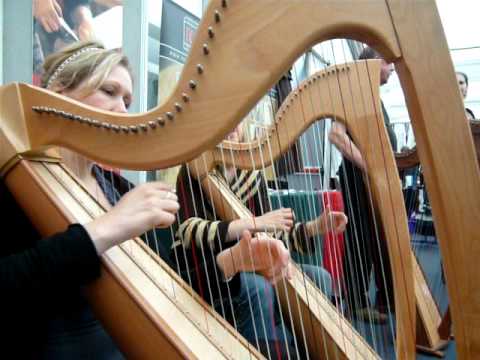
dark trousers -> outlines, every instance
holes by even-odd
[[[393,306],[393,284],[387,245],[379,221],[375,221],[370,192],[364,181],[364,176],[361,171],[345,158],[339,171],[340,183],[344,200],[346,214],[349,220],[345,234],[344,276],[345,284],[345,297],[349,310],[354,311],[369,306],[368,290],[370,286],[371,272],[373,268],[375,275],[375,283],[377,290],[376,302],[379,307]]]

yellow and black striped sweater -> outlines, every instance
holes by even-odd
[[[203,298],[211,303],[220,296],[224,298],[229,294],[234,297],[239,288],[239,277],[235,276],[228,284],[221,280],[220,272],[216,264],[216,257],[221,251],[235,245],[235,241],[226,242],[229,222],[217,218],[214,209],[209,202],[198,181],[189,175],[184,165],[179,173],[177,180],[177,193],[180,205],[178,225],[176,231],[175,241],[172,246],[171,257],[181,275]],[[261,172],[257,171],[251,172],[238,170],[236,176],[228,184],[230,189],[255,216],[259,216],[271,210],[266,182]],[[290,232],[279,231],[274,235],[285,242],[287,248],[300,253],[313,253],[313,239],[307,239],[304,224],[297,222]],[[224,177],[217,172],[220,177],[226,181]]]

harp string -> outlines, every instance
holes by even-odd
[[[285,163],[286,173],[293,173],[295,168],[292,150],[295,150],[295,154],[301,154],[298,148],[298,141],[295,141],[291,148],[286,153],[282,158]],[[300,310],[300,327],[305,348],[308,349],[306,338],[304,321],[302,312]],[[291,197],[290,188],[287,186],[287,196],[290,204],[293,204],[293,208],[301,209],[301,206],[297,206],[295,197]],[[291,251],[295,250],[292,245],[291,236],[283,241],[289,249]],[[283,207],[279,194],[278,183],[277,179],[275,178],[275,183],[277,187],[276,191],[278,195],[278,203],[280,207]],[[296,236],[295,234],[297,231],[295,224],[296,220],[294,217],[292,229],[290,232],[292,236]],[[278,147],[282,148],[278,127],[275,132],[277,135],[276,139],[278,143]],[[307,296],[306,297],[307,303],[309,308],[313,307],[311,300],[306,291]],[[287,297],[287,308],[290,312],[291,307],[290,300],[291,298]],[[270,159],[273,169],[275,166],[275,162],[271,154],[271,149],[270,152]],[[312,313],[310,311],[307,316],[310,316],[309,323],[313,325]],[[302,271],[302,280],[305,287],[305,272]],[[300,299],[299,301],[298,293],[295,293],[297,306],[298,306]],[[296,335],[295,327],[292,323],[292,334]],[[269,198],[270,208],[273,208],[271,201]],[[288,127],[286,127],[287,137],[290,138],[288,134]],[[294,77],[296,74],[296,69],[294,65]],[[314,341],[315,347],[317,347],[317,341]],[[305,121],[303,113],[301,117]],[[274,123],[274,127],[278,125]],[[286,286],[285,281],[283,286]],[[272,109],[274,106],[272,103]],[[316,333],[313,330],[312,333]],[[269,138],[267,134],[267,139]],[[317,354],[318,350],[316,350]]]
[[[261,186],[258,190],[258,199],[261,201],[258,201],[259,208],[258,210],[254,201],[254,196],[252,195],[248,201],[249,203],[249,207],[253,215],[253,221],[255,221],[255,215],[258,214],[264,215],[268,212],[263,203],[261,199],[267,199],[268,210],[272,210],[272,206],[271,201],[268,194],[263,193],[264,191],[267,192],[267,184],[264,175],[266,173],[265,162],[263,158],[262,152],[260,150],[261,162],[261,168],[262,173],[260,175],[262,180],[265,184],[264,188]],[[286,326],[284,320],[283,311],[281,306],[277,306],[279,310],[281,323],[281,328],[284,334],[284,337],[286,337]],[[295,350],[298,358],[300,356],[298,344],[294,330],[292,330],[293,337]],[[251,163],[254,164],[253,155],[252,142],[249,142],[249,147],[248,152],[250,156]],[[275,238],[277,233],[282,233],[282,229],[277,229],[275,225],[273,232]],[[292,316],[290,304],[288,304],[288,315],[291,320]],[[277,292],[275,292],[276,296],[277,304],[280,304],[280,300]],[[257,171],[255,165],[252,165],[253,172]],[[273,259],[270,251],[269,255],[271,259],[273,267]],[[285,278],[279,281],[285,285]],[[288,244],[285,244],[287,247],[288,249]]]
[[[368,190],[370,206],[374,215],[373,218],[376,235],[375,239],[379,254],[382,254],[381,249],[380,238],[378,232],[377,220],[375,210],[371,189],[370,178],[367,177],[367,181],[366,183]],[[386,292],[386,304],[389,314],[392,313],[389,302],[389,297],[385,269],[385,264],[382,257],[380,257],[380,265],[382,272],[381,272],[383,284]],[[397,223],[395,223],[395,235],[393,241],[389,242],[392,244],[390,251],[399,251],[400,239]],[[377,120],[382,118],[377,103],[374,103],[375,115],[377,119],[376,126],[377,136],[380,136],[381,128],[380,121]],[[385,164],[386,152],[386,147],[391,145],[388,143],[382,144],[380,149],[379,149]],[[394,214],[392,194],[389,186],[386,194],[390,199],[392,208],[390,210]],[[371,83],[371,76],[368,76],[369,82],[369,87],[373,99],[373,87],[378,85]],[[400,261],[400,265],[402,269],[405,268],[405,261],[410,261],[410,259],[405,259],[401,256]],[[392,182],[391,181],[389,174],[385,169],[385,175],[388,183]],[[401,270],[401,274],[396,274],[402,277],[405,277],[405,272]],[[367,62],[367,73],[370,74],[371,70]],[[412,321],[413,314],[409,313],[407,315]],[[396,334],[392,330],[394,325],[390,323],[392,334]],[[409,331],[409,329],[400,328],[404,331]],[[406,338],[404,333],[402,337]],[[369,131],[366,135],[369,136]],[[394,349],[397,353],[397,348]],[[386,233],[385,236],[389,236]],[[396,356],[399,356],[398,352]],[[403,279],[405,284],[405,279]]]
[[[303,318],[303,315],[300,311],[299,321],[300,319],[301,339],[298,341],[295,327],[293,323],[292,308],[294,305],[290,304],[290,301],[287,301],[287,311],[290,316],[290,328],[292,332],[295,346],[298,354],[299,341],[303,342],[303,345],[306,350],[308,348]],[[281,204],[279,189],[278,180],[275,169],[275,165],[274,161],[271,161],[271,167],[273,174],[273,178],[274,188],[276,191],[278,204],[282,205]],[[267,131],[266,134],[266,146],[268,146],[268,153],[270,160],[273,160],[273,154],[270,139]],[[282,286],[285,293],[287,292],[287,281],[284,279],[282,279],[277,286]],[[273,209],[270,196],[268,196],[269,203],[270,205],[270,209]],[[257,139],[259,146],[260,151],[262,145],[259,138]],[[297,306],[299,303],[298,294],[296,294],[296,298]],[[281,317],[282,315],[282,306],[279,306]],[[277,294],[277,300],[280,304],[280,301]],[[308,351],[306,353],[307,359],[309,356]],[[263,156],[261,150],[259,155]],[[290,249],[288,242],[286,246]],[[262,159],[262,164],[264,164],[263,157]],[[263,165],[264,169],[266,167]]]
[[[266,326],[267,326],[264,313],[263,312],[263,308],[259,302],[261,300],[257,297],[257,303],[259,307],[261,320],[261,330],[266,340],[268,338],[267,333]],[[222,169],[224,178],[228,184],[229,177],[227,173],[228,166],[226,165],[225,158],[224,149],[222,145],[220,144],[221,155],[222,159]],[[247,300],[249,305],[249,309],[252,322],[256,321],[255,320],[253,311],[252,300],[252,295],[250,292],[250,288],[246,285],[247,293]],[[234,161],[235,159],[232,152],[230,154],[233,164],[231,168],[235,182],[239,183],[240,180],[238,174],[237,167]],[[257,348],[259,347],[258,340],[257,327],[255,323],[253,327],[255,335],[255,338],[257,342]],[[255,281],[255,288],[254,290],[258,295],[259,291],[258,285]],[[271,358],[270,349],[267,345],[267,353],[269,358]],[[235,216],[232,209],[229,209],[231,213],[231,217],[235,219]],[[243,265],[245,260],[245,259],[241,256],[240,260]],[[225,207],[225,202],[221,201],[221,206]],[[250,260],[252,260],[252,255],[253,254],[249,253]],[[216,206],[215,205],[212,198],[212,206]],[[237,242],[241,240],[237,237]],[[276,352],[279,353],[278,347]],[[271,299],[267,299],[267,301],[271,301]],[[275,325],[271,323],[272,327]],[[223,209],[223,210],[225,214],[225,209]]]
[[[389,289],[386,285],[387,281],[384,273],[382,273],[382,279],[384,283],[383,285],[386,290],[386,302],[388,313],[392,314],[392,310],[388,299],[390,298],[389,293],[388,294]],[[397,247],[396,251],[400,252],[399,245],[400,238],[397,223],[395,222],[395,241],[394,243]],[[385,164],[386,151],[388,151],[387,147],[391,146],[389,140],[385,145],[381,147],[381,153],[383,157]],[[388,188],[387,194],[390,198],[391,208],[392,213],[394,212],[392,194],[389,186]],[[407,259],[400,257],[402,269],[406,268],[405,262],[409,262],[411,261],[410,257]],[[374,104],[375,106],[375,114],[378,119],[381,115],[380,109],[377,108],[378,104]],[[410,313],[410,309],[408,309],[408,316],[410,320],[410,323],[414,324],[414,315]],[[379,135],[381,131],[379,120],[377,121],[377,131]],[[388,171],[384,171],[388,182],[390,182]],[[380,257],[382,269],[384,269],[383,259]],[[401,270],[400,276],[405,277],[405,272]],[[371,72],[370,68],[367,63],[367,72]],[[402,284],[407,284],[406,278],[404,278]],[[412,329],[402,329],[404,331],[415,331]],[[369,81],[371,91],[373,92],[371,81]],[[373,201],[371,197],[370,200],[373,207]],[[403,337],[407,339],[406,334],[403,334]],[[377,243],[378,247],[381,244]],[[410,281],[414,281],[411,278]],[[392,329],[394,327],[391,325]],[[380,251],[380,247],[378,250]],[[393,285],[393,278],[392,283]]]
[[[368,320],[364,325],[360,318],[356,322],[362,324],[361,333],[365,336],[370,336],[373,347],[380,353],[385,352],[385,345],[387,341],[385,334],[375,328],[373,315],[370,311],[372,305],[368,295],[372,277],[372,272],[373,266],[366,270],[365,265],[370,259],[365,258],[366,253],[361,251],[361,247],[369,245],[361,243],[361,241],[372,242],[378,244],[380,240],[376,231],[375,213],[371,203],[367,205],[366,214],[361,214],[361,207],[359,213],[352,212],[353,218],[355,246],[356,256],[360,264],[361,274],[361,284],[354,284],[350,289],[357,288],[354,293],[367,298],[363,299],[353,297],[354,305],[350,305],[351,313],[355,319],[355,312],[360,311],[366,307],[368,316]],[[361,206],[362,202],[360,192],[366,191],[369,199],[371,198],[371,192],[367,184],[365,189],[359,189],[360,184],[355,181],[350,185],[351,179],[346,172],[346,166],[342,166],[343,175],[345,180],[348,206]],[[358,111],[353,98],[352,82],[360,83],[360,78],[352,80],[350,73],[347,74],[349,95],[340,91],[340,96],[345,97],[352,103],[353,109],[353,117],[352,122],[359,121]],[[362,220],[362,216],[368,216],[368,213],[372,214],[373,224],[364,224]],[[373,226],[375,233],[374,239],[370,240],[366,238],[370,232],[365,227]],[[355,267],[355,260],[347,257],[347,261],[350,261],[349,267],[350,271],[354,271]],[[360,176],[368,181],[368,176],[365,169],[360,168]],[[353,155],[355,143],[351,139],[349,152],[352,157]],[[360,95],[363,101],[364,107],[364,113],[366,108],[364,102],[367,101],[361,87],[360,88]],[[361,153],[362,158],[367,162],[369,154],[368,153]],[[344,106],[342,110],[344,119],[346,120],[346,110]],[[388,317],[388,322],[393,330],[392,319]],[[381,264],[381,268],[373,270],[375,272],[379,271],[383,273],[383,267]],[[339,78],[337,74],[337,83],[340,88]],[[335,52],[332,47],[332,53],[335,58]],[[355,279],[355,275],[351,274],[351,279]],[[368,137],[366,143],[371,143]],[[345,51],[344,46],[342,46],[342,51]],[[354,67],[358,69],[354,61]],[[352,163],[353,166],[357,167],[358,166]],[[367,137],[369,136],[369,132],[367,132]],[[354,215],[358,214],[358,218]]]
[[[334,109],[334,102],[330,82],[327,81],[327,90],[326,99],[324,103],[329,103],[332,109]],[[353,229],[355,239],[358,239],[357,223],[358,221],[352,214],[348,214],[349,218],[349,223]],[[346,188],[341,190],[348,203],[348,199],[351,195],[350,183],[346,182]],[[334,43],[330,42],[330,51],[334,59],[334,63],[336,63],[333,44]],[[368,324],[361,323],[360,326],[361,333],[365,336],[366,332],[365,326]],[[367,282],[365,274],[362,273],[360,276],[361,281],[365,284]],[[336,114],[337,113],[333,112],[332,117],[333,125],[337,122]],[[347,303],[350,308],[349,310],[351,315],[353,309],[353,305],[347,301]],[[325,46],[328,46],[328,42],[327,44],[320,44],[324,53],[325,51]],[[377,349],[378,348],[374,337],[374,348]],[[319,89],[321,103],[322,101],[322,95]],[[345,171],[343,165],[340,171]],[[347,226],[346,232],[349,232],[349,228]],[[352,269],[351,265],[346,270]],[[371,320],[368,325],[371,327]],[[359,256],[356,258],[361,259],[361,257]],[[358,308],[359,304],[354,307]],[[355,242],[358,244],[358,241]],[[344,173],[345,179],[346,177]],[[373,333],[373,331],[370,332]]]
[[[293,319],[291,310],[294,305],[290,303],[290,298],[287,296],[286,306],[287,304],[287,310],[290,320],[290,329],[294,338],[295,346],[298,350],[299,340],[303,343],[304,348],[308,350],[303,315],[301,312],[299,317],[301,334],[297,334],[296,328],[293,323]],[[275,159],[273,159],[268,131],[264,133],[267,140],[268,149],[270,157],[271,168],[275,170]],[[278,203],[280,208],[283,208],[279,194],[278,180],[276,176],[276,172],[274,170],[274,182],[278,196]],[[291,152],[287,151],[286,155],[281,158],[285,161],[285,168],[288,169],[291,158]],[[263,173],[266,174],[265,163],[261,149],[260,139],[258,139]],[[292,249],[290,239],[281,239],[290,252]],[[287,279],[281,279],[279,286],[283,286],[283,289],[286,293],[287,287]],[[273,209],[271,198],[266,194],[266,199],[268,200],[269,210]],[[271,96],[269,98],[270,102],[270,106],[273,111],[276,107]],[[295,293],[295,300],[298,306],[300,300],[297,293]],[[276,130],[278,144],[280,145],[280,138],[278,128]],[[293,224],[291,233],[295,233],[295,219],[293,219]],[[273,126],[277,126],[277,124],[272,120]],[[279,306],[282,317],[282,306]],[[283,233],[281,230],[280,235],[283,238]],[[301,339],[297,340],[297,336],[301,336]],[[277,296],[277,300],[280,305],[280,300]],[[268,191],[266,187],[264,191]],[[307,352],[307,358],[309,355],[307,350]],[[253,156],[252,158],[252,164],[253,162]]]
[[[362,176],[365,189],[360,189],[356,181],[354,181],[353,195],[356,202],[352,202],[352,195],[350,190],[350,207],[353,203],[362,204],[361,197],[360,191],[366,191],[368,204],[363,204],[366,208],[366,214],[358,213],[359,218],[354,220],[359,225],[354,229],[358,232],[355,233],[357,257],[361,263],[362,272],[370,259],[362,258],[362,253],[360,247],[364,245],[359,240],[371,242],[371,246],[376,246],[377,249],[372,252],[377,252],[380,265],[371,258],[372,264],[367,270],[367,273],[362,273],[362,279],[361,289],[356,292],[360,293],[363,291],[362,295],[367,297],[363,302],[369,310],[373,303],[368,299],[368,294],[371,282],[379,276],[383,279],[385,278],[385,267],[382,256],[386,254],[381,251],[381,247],[380,242],[385,240],[381,239],[378,230],[377,215],[374,205],[369,176],[367,170],[360,168],[361,178]],[[391,313],[387,310],[387,324],[391,335],[389,336],[387,332],[375,327],[373,315],[368,310],[369,320],[368,324],[373,344],[379,353],[387,355],[388,338],[392,337],[394,350],[396,353],[395,336],[395,327]],[[353,100],[352,80],[351,76],[349,73],[347,76],[351,100],[353,105],[354,121],[359,121],[358,111]],[[360,87],[360,94],[365,113],[367,98],[369,94],[364,94]],[[371,215],[371,223],[364,224],[360,217],[367,216]],[[373,239],[369,240],[366,237],[372,233],[364,227],[373,227]],[[371,143],[371,133],[367,130],[365,143]],[[353,81],[359,82],[358,64],[355,60],[354,65],[356,71],[357,79]],[[369,153],[364,151],[361,155],[365,162],[368,162]],[[379,87],[379,84],[368,83],[373,100],[373,86]],[[354,145],[353,140],[350,144],[350,152],[352,155]],[[363,305],[357,303],[354,309],[361,309]],[[349,187],[349,177],[345,176],[347,183]],[[365,328],[363,333],[367,336],[368,333]],[[378,117],[377,112],[373,115]],[[385,291],[389,290],[384,286]],[[367,235],[359,235],[359,233]],[[351,265],[351,269],[355,268]],[[380,136],[379,133],[375,136]]]
[[[360,248],[363,244],[360,244],[360,237],[359,232],[363,233],[361,218],[357,218],[355,212],[351,212],[349,221],[353,226],[353,234],[356,247],[354,251],[357,252],[356,256],[359,262],[364,261]],[[373,324],[373,319],[369,316],[367,322],[356,322],[361,334],[366,338],[369,333],[371,336],[371,341],[374,349],[379,353],[379,344]],[[341,190],[342,194],[346,194],[347,200],[347,204],[355,204],[351,200],[353,196],[357,199],[356,204],[359,204],[359,190],[355,181],[353,184],[353,190],[346,173],[344,173],[345,184],[346,188]],[[361,268],[360,280],[362,289],[368,289],[370,275],[365,273],[363,265]],[[361,300],[354,297],[353,298],[354,304],[349,304],[351,314],[358,309],[362,308]],[[333,41],[331,41],[325,45],[330,45],[330,51],[334,64],[338,64]],[[332,85],[328,81],[328,100],[334,110],[334,101],[332,93]],[[338,91],[342,99],[341,104],[343,105],[343,109],[338,109],[343,115],[344,120],[346,120],[346,111],[344,106],[346,99],[342,91]],[[354,268],[353,260],[347,257],[347,261],[351,262],[349,268],[351,272]],[[337,75],[335,86],[342,89]],[[353,152],[353,142],[350,142],[350,147],[347,151]],[[333,118],[334,125],[338,120],[335,113]],[[358,276],[351,276],[351,279],[358,280]],[[356,121],[355,110],[354,111],[354,117],[351,121]],[[345,171],[345,167],[341,166],[341,171]],[[360,294],[360,291],[356,291],[354,295]],[[347,75],[350,87],[350,76]],[[357,286],[360,284],[353,284],[352,288]],[[365,296],[363,293],[359,296]]]
[[[318,224],[315,220],[317,215],[313,209],[312,200],[309,194],[314,194],[312,176],[310,172],[305,180],[305,187],[307,190],[307,203],[309,214],[302,214],[303,221],[315,221],[314,223],[317,234],[319,233]],[[318,244],[317,239],[317,235],[312,236],[311,241],[309,237],[305,232],[305,237],[307,248],[307,255],[309,259],[314,258],[314,265],[320,271],[324,268],[323,265],[316,256],[321,250],[316,247]],[[297,142],[296,140],[293,146],[295,148],[297,153],[303,164],[302,169],[305,169],[305,157],[308,153],[308,151],[299,151],[298,144],[302,145],[302,140],[301,136]],[[301,115],[298,117],[305,125],[307,121],[305,113],[306,113],[303,101],[300,102]],[[323,340],[323,353],[328,354],[327,349],[325,329],[322,326],[321,336]],[[297,67],[294,67],[294,71],[295,81],[298,86],[299,87],[301,82]],[[324,283],[317,284],[314,279],[312,279],[316,285],[321,287],[323,292],[326,288],[326,284]],[[307,281],[305,271],[302,271],[303,283],[305,287]],[[289,202],[295,204],[295,198],[288,190],[288,196],[294,199]],[[311,300],[307,295],[307,302],[309,309],[312,305]],[[290,165],[291,167],[289,173],[294,173],[294,167],[291,161]],[[326,207],[322,196],[322,206],[324,212]],[[303,209],[302,204],[296,204],[297,209]],[[317,311],[320,307],[318,298],[316,303]],[[302,270],[305,268],[303,260],[300,266]],[[314,341],[315,347],[318,346],[318,340]],[[315,247],[315,255],[313,252],[311,245]],[[314,322],[311,318],[310,321],[313,327]],[[320,274],[314,274],[318,276],[318,280],[320,280]],[[309,312],[309,316],[313,317],[312,312]],[[311,333],[316,334],[313,328]],[[310,102],[313,103],[313,101],[310,96]],[[300,88],[299,88],[295,91],[300,91]],[[342,336],[344,336],[344,332],[342,332]],[[334,309],[338,312],[337,308]],[[315,351],[319,354],[318,350]],[[306,128],[308,127],[304,126],[302,127]],[[338,358],[338,353],[336,355]]]
[[[230,309],[232,316],[233,325],[235,330],[239,331],[237,324],[236,313],[233,306],[233,298],[231,294],[230,284],[228,282],[226,283],[228,302],[227,300],[227,305]],[[221,220],[218,216],[216,211],[214,199],[210,180],[207,183],[207,192],[213,213],[213,217],[215,221]],[[221,252],[224,250],[219,232],[217,227],[216,232],[216,237]],[[259,340],[256,328],[254,326],[254,336],[256,348],[259,350]],[[252,306],[249,294],[248,294],[247,298],[248,302],[248,307],[250,312],[250,316],[253,318]],[[204,171],[206,173],[209,171],[205,157],[204,153],[202,156]],[[223,301],[220,301],[222,312],[222,316],[225,318],[226,315],[224,307]],[[224,214],[226,210],[223,201],[220,206],[224,207],[222,210]],[[230,251],[230,261],[234,261],[233,255]],[[230,240],[239,242],[239,238],[237,235],[236,239]],[[217,280],[219,284],[218,279],[219,275],[216,271]],[[247,286],[247,293],[249,293],[249,288]],[[260,314],[263,320],[263,313]],[[202,188],[201,184],[200,186],[201,190]],[[243,259],[240,260],[243,262]],[[222,155],[223,158],[223,152]]]
[[[384,277],[385,270],[382,257],[385,253],[381,251],[380,241],[386,241],[385,239],[381,239],[378,232],[378,226],[376,218],[376,212],[373,203],[373,199],[370,184],[369,176],[366,169],[361,169],[363,179],[366,179],[365,184],[367,195],[368,206],[367,213],[371,214],[373,224],[367,224],[367,226],[373,225],[373,237],[372,244],[377,247],[377,252],[380,263],[379,269],[377,269],[378,263],[371,258],[372,265],[368,274],[363,274],[366,278],[363,280],[365,285],[364,289],[368,289],[370,283],[372,270],[373,270],[374,280],[378,276]],[[370,319],[370,330],[372,334],[373,341],[376,342],[376,347],[385,353],[388,341],[386,331],[375,331],[373,323],[373,316]],[[387,325],[389,326],[391,335],[393,339],[394,350],[396,351],[395,340],[395,334],[393,320],[393,318],[387,310]],[[365,94],[361,91],[360,92],[365,113],[367,99]],[[363,190],[358,188],[355,183],[354,195],[358,200],[361,195],[358,192]],[[354,107],[355,121],[358,121],[358,113],[353,100],[352,102]],[[373,100],[373,86],[379,86],[379,84],[371,84],[370,81],[369,86]],[[353,93],[351,84],[352,82],[350,75],[347,75],[351,94]],[[368,152],[361,154],[365,161],[368,161]],[[358,63],[354,61],[354,65],[358,77]],[[370,132],[367,132],[367,138],[366,143],[370,143]],[[369,309],[370,303],[367,298],[366,303]],[[365,239],[361,239],[362,242],[369,241]],[[362,221],[359,219],[360,225],[362,225]],[[385,291],[389,290],[384,286]],[[374,281],[374,285],[376,286],[376,281]],[[364,234],[363,230],[360,234]],[[359,239],[358,235],[355,239]],[[364,265],[362,268],[366,268]],[[376,289],[379,291],[382,289]],[[360,245],[356,248],[358,249]]]

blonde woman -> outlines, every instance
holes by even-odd
[[[208,201],[208,195],[204,193],[198,181],[190,176],[188,167],[182,166],[177,181],[177,193],[180,205],[179,215],[180,223],[172,251],[172,255],[179,264],[180,273],[198,292],[207,301],[224,317],[233,324],[240,333],[267,357],[280,358],[295,357],[296,353],[292,335],[281,319],[273,287],[278,280],[289,275],[290,249],[304,253],[314,250],[314,237],[326,233],[327,225],[333,225],[333,231],[338,234],[344,230],[347,222],[346,215],[340,212],[327,211],[317,218],[306,223],[296,222],[292,209],[286,208],[271,210],[268,203],[266,183],[261,172],[238,171],[234,168],[223,168],[215,170],[233,192],[255,216],[249,219],[242,219],[231,221],[221,221],[215,218],[215,209]],[[331,295],[332,287],[331,278],[328,272],[320,266],[302,265],[304,272],[308,274],[327,295]],[[227,140],[239,142],[243,140],[242,124],[227,136]],[[276,233],[275,238],[265,235],[264,232]]]
[[[0,202],[4,216],[3,224],[15,234],[15,239],[4,239],[0,246],[0,280],[3,335],[1,340],[2,351],[14,358],[57,359],[117,359],[123,357],[95,317],[79,290],[82,286],[96,279],[100,272],[100,255],[110,247],[148,231],[154,223],[165,228],[173,222],[179,206],[175,195],[170,187],[160,182],[142,185],[130,191],[124,180],[102,171],[91,162],[65,149],[63,153],[66,165],[70,167],[94,196],[100,196],[100,200],[109,212],[87,224],[74,224],[64,231],[42,241],[3,183],[0,184]],[[127,59],[118,50],[105,50],[101,44],[90,42],[76,44],[50,56],[44,64],[43,87],[100,109],[124,113],[130,104],[132,95],[132,78]]]

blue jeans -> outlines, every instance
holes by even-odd
[[[299,265],[303,271],[316,285],[329,299],[333,296],[332,279],[330,273],[322,267],[314,265],[304,264]]]
[[[287,358],[287,353],[294,359],[296,353],[293,346],[293,337],[289,329],[282,320],[274,288],[264,277],[255,273],[245,272],[240,274],[240,292],[230,300],[226,299],[216,301],[214,307],[219,313],[224,314],[226,318],[247,340],[258,348],[267,358]],[[328,297],[332,294],[332,281],[328,272],[323,268],[312,265],[301,265],[303,270]]]

